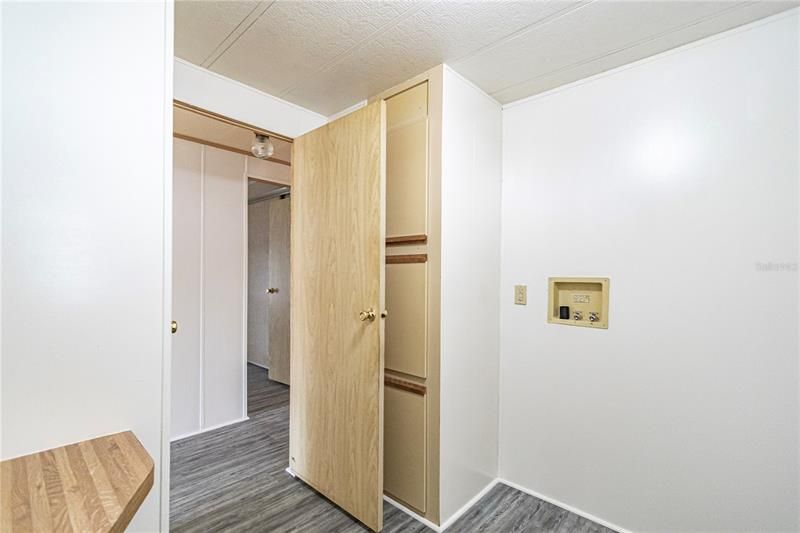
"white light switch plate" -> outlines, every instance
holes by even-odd
[[[514,303],[517,305],[527,305],[527,285],[515,285],[514,290]]]

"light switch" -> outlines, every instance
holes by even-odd
[[[514,290],[514,303],[517,305],[527,305],[527,285],[515,285]]]

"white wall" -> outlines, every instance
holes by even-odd
[[[162,360],[168,356],[169,295],[167,245],[170,157],[169,143],[171,87],[172,6],[159,3],[2,3],[2,227],[2,459],[131,428],[156,462],[155,485],[129,528],[133,530],[158,530],[162,455]]]
[[[280,134],[294,138],[325,124],[328,120],[324,116],[238,82],[179,59],[174,58],[174,97],[178,100]]]
[[[440,516],[443,523],[497,476],[499,310],[500,240],[500,220],[502,117],[500,105],[446,66],[443,83],[442,152],[442,212],[441,335]]]
[[[173,336],[171,388],[172,414],[170,433],[172,440],[246,419],[246,357],[247,199],[246,156],[180,139],[174,139],[174,177],[173,317],[179,324],[178,332]]]
[[[203,424],[205,429],[231,423],[246,418],[246,306],[247,276],[246,270],[247,240],[247,195],[246,158],[239,154],[204,146],[203,207],[203,360],[204,392]]]
[[[500,476],[632,531],[798,531],[798,16],[796,11],[506,108],[503,114],[503,197]],[[594,330],[545,323],[547,276],[610,276],[609,330]],[[513,284],[528,284],[528,306],[513,306]],[[786,264],[785,270],[763,271],[759,264]],[[473,280],[462,288],[474,293]]]

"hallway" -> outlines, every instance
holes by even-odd
[[[171,444],[170,530],[184,532],[231,531],[264,531],[287,532],[291,531],[350,532],[367,531],[361,525],[306,485],[287,474],[289,439],[289,387],[266,379],[266,370],[248,364],[248,421],[177,441]],[[385,504],[385,532],[413,532],[429,530],[397,509]]]

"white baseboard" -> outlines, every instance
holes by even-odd
[[[247,364],[250,364],[261,368],[265,370],[269,370],[268,367],[259,363],[257,363],[253,361],[247,360]]]
[[[627,529],[569,505],[560,501],[537,492],[533,490],[513,482],[501,478],[497,480],[503,484],[547,502],[601,525],[620,533],[633,533]]]
[[[396,501],[384,494],[383,499],[389,504],[415,519],[417,521],[423,524],[427,527],[438,533],[439,533],[443,530],[439,526],[421,516],[415,512]]]
[[[224,427],[231,425],[240,423],[249,420],[249,417],[245,416],[245,417],[238,419],[226,422],[209,427],[170,438],[170,442],[173,442],[187,438],[195,436]]]
[[[442,525],[438,526],[386,495],[383,496],[384,501],[410,516],[427,527],[438,533],[442,533],[468,511],[484,496],[499,483],[510,487],[559,507],[619,533],[632,533],[631,531],[615,524],[552,498],[515,483],[502,478],[495,478],[463,506],[446,520]],[[288,466],[285,471],[293,477],[298,477]]]
[[[473,506],[495,486],[500,480],[497,478],[491,481],[479,492],[474,496],[463,506],[452,515],[439,526],[440,531],[444,531],[455,522]]]

